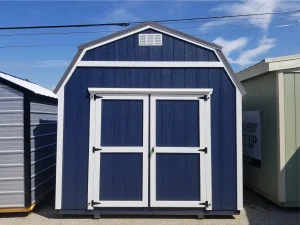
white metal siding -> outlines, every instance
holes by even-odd
[[[0,207],[20,207],[24,206],[24,159],[23,154],[24,150],[23,133],[23,94],[20,92],[5,85],[0,82]]]

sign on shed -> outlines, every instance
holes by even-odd
[[[261,130],[260,115],[259,111],[244,111],[243,114],[243,150],[244,162],[257,167],[260,168],[261,166]]]

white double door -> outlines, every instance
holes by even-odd
[[[98,207],[203,207],[210,209],[211,197],[210,148],[210,101],[201,95],[132,95],[98,94],[95,100],[91,100],[91,127],[89,181],[89,210]]]

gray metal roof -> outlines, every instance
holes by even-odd
[[[56,99],[57,97],[52,91],[34,83],[24,79],[5,73],[0,71],[0,78],[8,81],[12,83],[28,90],[35,93],[35,94],[42,95],[48,97],[54,98]]]
[[[84,49],[98,44],[109,40],[138,30],[142,28],[147,26],[151,26],[151,28],[157,29],[163,32],[164,31],[171,35],[175,35],[183,38],[200,44],[211,48],[215,49],[219,57],[223,62],[227,70],[238,88],[243,95],[247,93],[246,92],[243,86],[236,76],[234,71],[232,69],[226,58],[222,52],[222,47],[213,43],[206,41],[179,31],[157,23],[156,22],[148,21],[129,28],[123,30],[101,38],[78,46],[79,50],[59,82],[54,90],[54,93],[57,93],[62,84],[75,64],[81,53]]]

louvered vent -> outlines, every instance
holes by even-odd
[[[139,34],[139,46],[162,46],[162,34]]]

